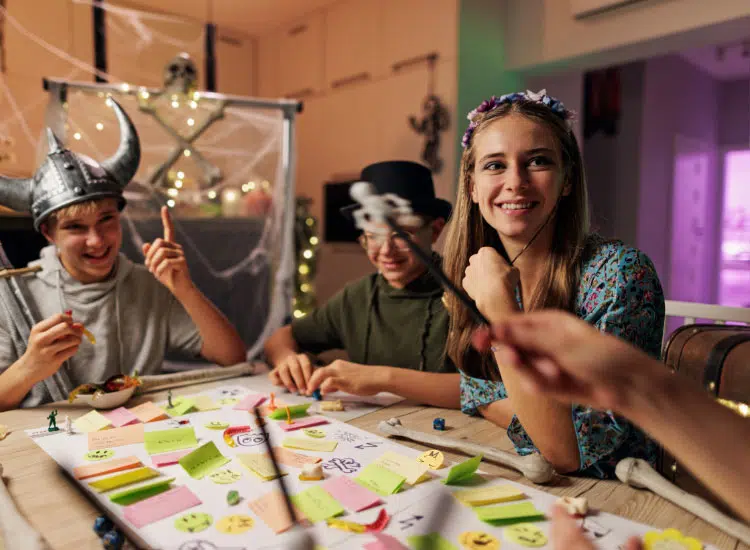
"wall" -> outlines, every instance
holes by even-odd
[[[750,79],[724,81],[719,84],[718,137],[719,146],[723,148],[750,148]]]
[[[608,65],[682,49],[687,47],[737,39],[746,36],[750,17],[750,3],[745,0],[649,0],[581,20],[574,19],[571,14],[571,0],[507,0],[509,11],[506,25],[508,65],[511,69],[520,70],[538,69],[543,66],[574,60],[590,67]]]

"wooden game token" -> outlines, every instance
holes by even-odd
[[[333,401],[324,401],[320,402],[320,411],[343,411],[344,409],[343,405],[340,399]]]
[[[643,538],[644,550],[702,550],[703,544],[696,538],[684,536],[678,529],[670,528],[661,532],[651,531],[646,533]]]
[[[104,460],[110,458],[115,454],[114,450],[110,449],[101,449],[97,450],[88,451],[84,456],[85,459],[89,461],[97,461]]]
[[[219,484],[230,484],[235,482],[241,479],[241,474],[235,471],[227,469],[217,470],[218,471],[213,472],[207,476],[212,482]]]
[[[483,532],[472,531],[462,533],[459,538],[459,543],[467,550],[499,550],[500,546],[500,543],[497,538],[490,534]]]
[[[216,430],[223,430],[229,427],[231,423],[224,421],[209,421],[211,422],[207,422],[204,426],[209,429]]]
[[[322,467],[320,463],[312,464],[307,463],[303,465],[302,473],[298,476],[301,481],[318,481],[324,478]]]
[[[311,428],[306,428],[308,429],[303,429],[303,433],[308,436],[310,437],[317,438],[323,438],[327,435],[326,434],[325,432],[319,429]]]
[[[182,532],[193,533],[201,532],[210,527],[213,522],[213,518],[211,515],[204,513],[197,512],[186,514],[176,519],[174,523],[175,528]]]
[[[224,517],[216,523],[216,529],[223,534],[241,534],[249,530],[254,526],[254,522],[253,518],[247,515],[238,514]]]
[[[529,523],[521,523],[504,528],[503,534],[508,542],[513,542],[525,547],[538,548],[545,546],[548,542],[547,537],[541,529],[534,525]]]
[[[443,465],[445,457],[443,453],[439,451],[433,449],[425,452],[417,458],[417,461],[425,465],[432,470],[436,470],[440,469]]]

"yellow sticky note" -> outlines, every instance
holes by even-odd
[[[113,427],[110,421],[96,410],[93,410],[82,416],[73,422],[74,427],[78,432],[86,433],[98,431],[108,427]]]
[[[184,397],[180,398],[175,398],[173,401],[174,406],[170,408],[166,408],[165,411],[172,417],[182,416],[195,408],[195,403],[194,399]]]
[[[164,492],[170,489],[170,485],[176,478],[167,478],[165,479],[160,479],[150,483],[142,485],[119,492],[110,495],[110,500],[118,505],[126,506]]]
[[[213,441],[209,442],[201,446],[190,453],[180,458],[179,463],[192,478],[197,479],[201,479],[205,476],[211,473],[231,460],[231,459],[224,456],[220,452]]]
[[[496,486],[486,487],[456,491],[452,494],[462,503],[472,507],[518,500],[526,498],[526,495],[518,489],[509,485],[498,485]]]
[[[271,459],[266,454],[248,453],[236,455],[242,465],[246,467],[263,480],[268,481],[276,478],[276,476]]]
[[[413,485],[417,483],[428,470],[427,466],[418,462],[411,458],[396,453],[391,451],[387,451],[372,463],[378,465],[402,476],[406,479],[406,483]]]
[[[141,422],[145,423],[167,419],[168,417],[164,410],[156,405],[152,401],[147,401],[129,409]]]
[[[97,492],[103,492],[127,485],[153,478],[159,475],[159,472],[150,468],[146,467],[132,470],[103,479],[88,483],[90,488]]]
[[[338,501],[337,501],[320,486],[314,486],[290,497],[294,505],[309,521],[313,523],[343,514],[344,510]]]
[[[150,454],[156,454],[169,452],[197,446],[197,441],[193,427],[183,427],[170,429],[145,432],[144,439],[146,451]]]
[[[382,496],[388,496],[397,492],[401,487],[405,481],[405,477],[373,463],[365,467],[355,479],[355,481],[364,487]]]
[[[107,449],[115,447],[141,443],[144,441],[144,431],[143,424],[135,424],[129,426],[88,433],[88,447],[90,451],[94,450]]]
[[[288,448],[324,452],[331,452],[336,449],[338,442],[329,440],[318,440],[309,438],[287,437],[282,441],[282,446]]]
[[[203,395],[191,396],[194,403],[194,407],[196,410],[201,412],[206,411],[217,410],[222,407],[209,396]]]

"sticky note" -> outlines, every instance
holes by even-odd
[[[380,497],[359,484],[358,484],[350,478],[345,476],[339,476],[327,480],[321,485],[324,489],[344,506],[348,509],[354,512],[358,512],[382,503]]]
[[[269,414],[269,418],[278,420],[282,419],[287,420],[287,408],[292,418],[306,415],[311,403],[306,404],[297,405],[293,405],[286,407],[280,407],[275,410]]]
[[[147,484],[142,485],[112,494],[109,497],[111,501],[122,506],[126,506],[164,492],[170,489],[170,485],[176,478],[168,478],[166,479],[160,479]]]
[[[148,401],[131,408],[130,412],[138,418],[141,422],[146,423],[167,419],[169,417],[164,410],[156,405],[152,401]]]
[[[121,427],[141,422],[140,421],[137,416],[124,407],[120,407],[102,414],[114,427]]]
[[[318,440],[309,438],[287,437],[282,441],[282,446],[288,448],[313,451],[326,452],[331,452],[336,449],[338,443],[337,441],[323,440]]]
[[[88,432],[88,446],[89,450],[107,449],[126,445],[143,443],[144,439],[144,431],[143,424],[136,424],[128,426],[97,432]]]
[[[532,502],[524,502],[520,503],[474,508],[478,518],[481,520],[496,526],[514,523],[530,521],[544,518],[544,514],[536,508]]]
[[[82,416],[73,422],[73,425],[76,430],[83,433],[95,432],[112,426],[110,420],[96,410],[93,410]]]
[[[223,456],[213,441],[209,442],[199,447],[190,453],[179,459],[179,463],[192,478],[196,479],[201,479],[225,464],[232,459]]]
[[[233,407],[233,409],[238,410],[242,410],[249,411],[261,405],[266,399],[264,395],[256,393],[250,393],[242,398],[240,402]]]
[[[457,547],[444,538],[438,533],[432,533],[425,535],[416,535],[407,537],[407,542],[412,550],[458,550]]]
[[[398,539],[390,535],[383,533],[371,533],[377,540],[363,545],[363,550],[408,550],[408,548],[401,543]]]
[[[186,486],[181,486],[128,506],[123,509],[123,513],[126,520],[136,527],[140,528],[188,509],[201,504],[201,500]]]
[[[518,500],[526,498],[526,496],[521,490],[509,485],[498,485],[494,486],[456,491],[452,494],[462,503],[472,507]]]
[[[159,454],[197,446],[198,444],[193,427],[185,427],[162,430],[152,431],[144,433],[144,439],[146,451],[150,454]]]
[[[472,478],[480,464],[482,459],[482,455],[478,455],[461,463],[454,465],[450,470],[447,476],[442,482],[449,485],[454,484],[459,484]]]
[[[132,470],[103,479],[88,483],[90,488],[97,492],[104,492],[124,486],[156,477],[159,475],[159,472],[148,467],[145,467]]]
[[[201,412],[206,411],[217,410],[222,407],[209,396],[205,395],[197,395],[192,397],[194,403],[194,407],[197,411]]]
[[[282,447],[274,447],[273,450],[275,458],[278,463],[301,469],[306,464],[314,464],[322,461],[322,458],[310,456],[294,452]]]
[[[275,490],[255,500],[248,503],[249,508],[270,528],[277,534],[286,531],[293,525],[293,521],[289,514],[288,509],[283,494],[279,491]]]
[[[75,479],[82,480],[98,476],[117,472],[142,466],[141,460],[134,456],[120,458],[94,464],[89,464],[77,467],[73,469],[73,475]]]
[[[420,478],[428,471],[428,467],[409,457],[390,451],[388,451],[375,460],[373,463],[378,465],[402,476],[406,479],[406,483],[413,485],[417,483]]]
[[[329,420],[320,416],[315,416],[294,420],[290,425],[285,422],[280,422],[278,425],[281,429],[287,432],[319,425],[329,423]]]
[[[355,479],[356,482],[368,489],[380,495],[385,496],[393,494],[399,490],[405,481],[405,477],[375,464],[370,464],[360,471],[360,473]]]
[[[250,453],[246,453],[236,455],[242,465],[249,469],[260,478],[266,481],[274,479],[277,477],[271,459],[266,454]]]
[[[328,493],[321,486],[313,486],[291,497],[290,499],[294,505],[309,521],[313,523],[343,514],[345,509]]]
[[[182,397],[173,399],[173,407],[164,409],[171,417],[181,416],[195,408],[195,402],[192,398]]]
[[[183,450],[174,451],[169,453],[154,455],[151,458],[153,466],[158,467],[162,467],[177,464],[182,457],[190,453],[192,449],[181,449]]]

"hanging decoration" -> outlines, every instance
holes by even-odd
[[[319,244],[319,239],[316,219],[310,214],[309,206],[313,199],[305,197],[297,197],[296,204],[295,237],[295,247],[297,262],[297,268],[295,280],[295,293],[292,306],[293,314],[295,318],[303,317],[312,311],[317,305],[314,288],[314,280],[317,270],[317,252]]]
[[[450,121],[449,112],[440,99],[434,92],[434,83],[435,63],[437,59],[437,54],[433,54],[427,57],[429,74],[428,93],[422,104],[422,116],[419,120],[413,115],[409,117],[409,123],[416,132],[425,136],[425,142],[421,158],[433,173],[439,173],[443,166],[443,160],[439,157],[440,133],[448,129]]]

